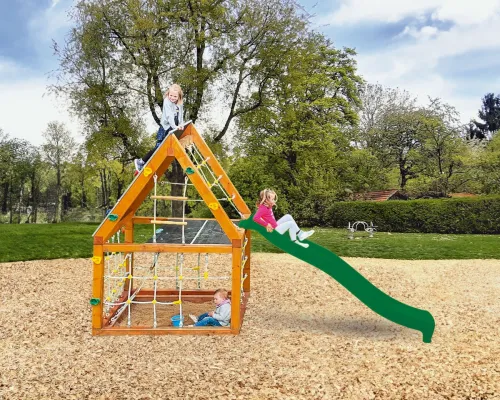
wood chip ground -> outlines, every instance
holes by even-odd
[[[237,336],[165,336],[93,337],[91,333],[91,310],[92,262],[86,259],[19,262],[0,265],[0,399],[268,399],[500,399],[500,260],[410,261],[370,259],[346,259],[351,265],[385,292],[410,305],[431,311],[436,321],[436,330],[431,344],[422,343],[421,333],[394,324],[375,314],[335,281],[322,272],[288,255],[280,254],[254,254],[252,258],[252,291],[241,334]]]

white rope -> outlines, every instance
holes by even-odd
[[[155,173],[153,177],[154,179],[154,214],[153,233],[153,243],[156,243],[156,224],[157,216],[156,212],[157,200],[156,198],[157,194],[157,174]]]
[[[207,164],[202,163],[200,164],[197,159],[194,152],[192,152],[193,157],[195,161],[195,164],[198,170],[205,180],[210,189],[214,186],[218,187],[221,191],[224,196],[228,199],[234,200],[235,194],[230,197],[224,188],[220,185],[220,181],[223,175],[221,175],[217,178],[211,169]],[[210,184],[208,183],[209,181],[206,176],[202,170],[202,167],[205,167],[210,173],[214,182]],[[244,216],[235,205],[233,201],[230,201],[230,203],[235,210],[240,216]],[[203,156],[195,146],[194,149],[199,157],[203,160]]]
[[[132,279],[136,280],[160,280],[167,281],[177,279],[174,277],[162,277],[158,276],[156,279],[152,276],[147,277],[139,276],[133,276]],[[229,276],[216,276],[214,277],[209,277],[208,280],[221,280],[228,279],[231,277]],[[183,277],[182,280],[196,280],[199,278],[197,277]],[[123,279],[123,277],[112,277],[112,279]],[[124,278],[128,279],[128,275]]]
[[[187,201],[183,200],[182,207],[182,222],[185,222],[185,214],[186,202]],[[185,184],[183,190],[183,197],[186,198],[187,184],[188,178],[186,175],[185,180]],[[187,226],[183,224],[182,227],[182,244],[185,244],[185,226]]]
[[[155,262],[154,270],[154,274],[153,278],[154,282],[153,287],[154,292],[153,295],[153,302],[152,300],[153,306],[153,328],[157,328],[157,312],[156,305],[157,301],[156,300],[158,279],[157,272],[157,263]]]
[[[179,299],[178,297],[179,303],[179,327],[183,327],[182,310],[182,296],[183,276],[183,271],[184,255],[185,254],[181,253],[180,258],[180,267],[179,288]]]
[[[195,236],[191,242],[190,244],[193,244],[200,234],[201,232],[204,228],[208,222],[208,220],[206,220]]]
[[[197,272],[198,270],[198,289],[201,289],[201,270],[200,272],[201,267],[200,263],[201,257],[201,253],[198,253]]]

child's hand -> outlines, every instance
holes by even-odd
[[[267,232],[272,232],[273,230],[273,226],[272,228],[271,224],[268,224],[266,228]]]
[[[214,312],[210,311],[212,312],[208,312],[208,316],[211,317],[213,317]]]

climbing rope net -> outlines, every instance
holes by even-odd
[[[183,316],[183,291],[187,287],[199,289],[210,281],[231,281],[231,276],[221,275],[211,276],[209,272],[209,256],[207,252],[204,256],[204,262],[202,267],[202,253],[197,254],[197,261],[194,266],[187,266],[185,253],[175,253],[175,262],[173,257],[167,257],[166,263],[161,264],[159,252],[153,254],[151,265],[140,265],[131,253],[106,253],[105,258],[104,293],[103,310],[105,319],[109,326],[113,326],[126,313],[127,326],[132,326],[132,305],[152,305],[153,315],[152,325],[155,329],[158,325],[158,313],[159,307],[168,306],[179,306],[179,316]],[[187,225],[185,211],[187,202],[202,202],[204,199],[188,199],[187,194],[187,188],[193,184],[188,183],[188,175],[183,183],[161,182],[161,184],[178,185],[183,185],[183,196],[163,196],[158,194],[158,175],[153,176],[154,182],[153,207],[153,234],[152,239],[153,243],[157,243],[157,236],[163,229],[157,229],[157,225],[177,225],[181,227],[181,243],[186,245],[186,234],[185,229]],[[235,194],[229,195],[220,182],[222,176],[216,176],[208,164],[209,158],[204,159],[202,155],[193,143],[185,148],[191,160],[208,187],[212,190],[218,201],[227,201],[241,218],[242,214],[234,203]],[[182,201],[182,219],[178,221],[162,221],[157,219],[157,203],[161,200]],[[162,297],[159,293],[160,287],[171,287],[175,284],[178,299],[170,301],[162,301]],[[241,259],[241,292],[244,296],[243,284],[248,275],[243,273],[246,262],[245,249],[248,242],[245,238]],[[208,219],[199,229],[195,236],[190,240],[189,244],[194,244],[201,234],[207,224]],[[140,299],[139,293],[146,288],[150,290],[152,286],[152,294],[146,299]],[[121,243],[119,230],[111,239],[112,243]],[[180,317],[179,327],[183,327],[183,321]]]

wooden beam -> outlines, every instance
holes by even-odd
[[[92,334],[95,335],[201,335],[205,336],[212,335],[232,335],[234,334],[230,328],[226,327],[187,327],[179,328],[175,327],[155,328],[144,326],[139,326],[135,327],[108,327],[100,329],[93,329]]]
[[[92,294],[92,298],[99,300],[98,304],[92,306],[92,329],[99,329],[102,327],[103,315],[103,304],[104,282],[104,256],[103,245],[93,245],[93,273]]]
[[[241,310],[240,306],[241,300],[241,261],[242,249],[241,247],[237,248],[233,247],[232,252],[232,286],[231,290],[232,294],[231,299],[231,324],[230,324],[232,332],[239,332],[241,324]]]
[[[149,197],[152,199],[168,200],[172,200],[185,201],[190,199],[188,197],[178,196],[156,196],[154,195]]]
[[[149,224],[150,219],[154,219],[153,216],[134,216],[132,220],[134,224]],[[184,218],[184,220],[187,221],[217,221],[217,219],[215,218],[193,218],[189,217],[191,218]],[[160,221],[173,220],[182,220],[183,218],[181,217],[158,217],[157,215],[156,220]],[[238,222],[241,220],[239,219],[231,219],[232,222]]]
[[[231,245],[207,244],[182,244],[160,243],[144,243],[140,244],[136,243],[106,243],[102,246],[104,251],[115,252],[152,252],[154,253],[159,252],[182,253],[211,253],[230,254],[232,253],[232,249]]]
[[[150,221],[155,218],[152,216],[148,217],[142,216],[134,216],[132,220],[134,224],[150,224]],[[157,216],[156,219],[158,221],[166,221],[172,219],[169,217],[161,217]]]
[[[153,224],[173,225],[187,225],[187,222],[177,221],[171,221],[151,220],[150,223]]]

